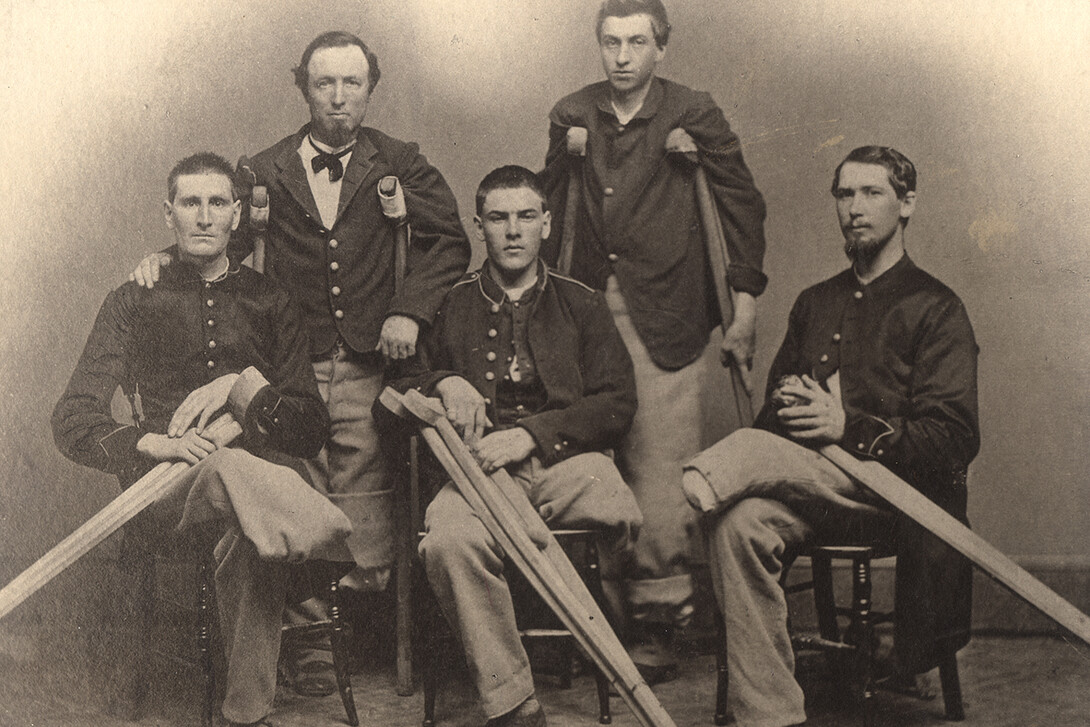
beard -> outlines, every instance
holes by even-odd
[[[845,254],[850,261],[854,263],[868,263],[874,259],[884,246],[888,240],[872,240],[853,239],[846,237],[843,249]]]

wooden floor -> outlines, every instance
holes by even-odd
[[[1090,647],[1056,638],[979,636],[959,655],[967,718],[964,727],[1085,727],[1090,724]],[[198,724],[198,699],[194,674],[164,662],[155,667],[157,680],[144,717],[135,723],[105,716],[104,685],[98,671],[76,656],[60,655],[49,669],[35,664],[0,663],[0,725],[15,727],[120,727],[136,725],[170,727]],[[412,727],[419,724],[422,706],[421,694],[401,698],[394,693],[392,670],[384,656],[361,670],[352,678],[362,726],[371,727]],[[684,660],[680,679],[654,690],[679,727],[711,724],[714,683],[714,658],[695,653]],[[552,727],[596,724],[593,679],[582,675],[570,690],[562,690],[545,678],[539,680],[538,691]],[[838,691],[825,680],[822,661],[801,660],[800,677],[806,687],[811,726],[860,725],[856,710],[839,706]],[[272,723],[278,727],[304,727],[345,724],[345,716],[337,695],[322,699],[302,699],[282,689]],[[437,711],[439,726],[458,727],[484,724],[473,690],[462,668],[454,666],[445,673]],[[879,726],[943,725],[941,698],[928,701],[882,692],[877,695]],[[638,724],[618,698],[614,698],[614,725],[625,727]]]

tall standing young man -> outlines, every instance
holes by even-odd
[[[427,162],[415,143],[405,143],[363,124],[370,97],[380,77],[378,59],[363,41],[351,33],[335,31],[317,36],[304,51],[294,77],[311,114],[309,124],[252,158],[258,185],[268,188],[270,209],[266,274],[292,291],[301,303],[311,339],[311,354],[320,390],[333,422],[329,444],[310,464],[318,485],[349,517],[355,529],[349,543],[359,567],[343,583],[358,590],[383,590],[393,558],[393,491],[388,482],[370,409],[381,388],[385,359],[402,359],[413,355],[420,329],[430,324],[446,293],[466,269],[471,254],[453,195],[441,173]],[[395,231],[383,215],[375,188],[386,175],[397,176],[404,190],[411,238],[403,289],[395,294]],[[331,665],[306,659],[295,682],[298,691],[312,695],[334,690]],[[252,251],[252,237],[243,233],[232,242],[231,257],[240,260]],[[151,256],[138,272],[142,279],[154,281],[159,256]]]
[[[665,56],[671,27],[661,0],[604,0],[598,15],[597,36],[606,78],[560,100],[550,114],[550,143],[544,176],[555,216],[549,258],[555,260],[559,231],[563,229],[571,158],[566,152],[566,133],[573,126],[587,129],[586,155],[581,174],[582,211],[576,221],[571,276],[605,293],[615,322],[634,361],[640,407],[631,431],[618,451],[618,462],[644,513],[645,523],[634,562],[625,569],[623,588],[632,620],[633,658],[652,684],[676,674],[676,659],[670,646],[672,630],[691,618],[690,537],[695,526],[681,489],[682,464],[702,448],[701,359],[720,317],[695,198],[692,169],[665,149],[668,134],[681,127],[696,141],[733,261],[727,275],[734,297],[735,316],[726,332],[721,351],[723,363],[737,362],[747,381],[755,346],[755,299],[767,284],[763,270],[765,205],[742,156],[739,140],[710,96],[656,76],[656,69]]]
[[[781,727],[805,722],[803,692],[793,677],[794,658],[786,625],[787,605],[778,577],[804,544],[816,543],[880,545],[897,553],[895,657],[901,675],[919,674],[936,666],[939,654],[968,643],[971,603],[970,563],[911,520],[898,516],[812,448],[836,443],[860,458],[880,462],[964,523],[966,514],[966,470],[979,448],[977,393],[977,346],[964,305],[953,291],[915,265],[904,250],[904,232],[916,203],[916,169],[906,157],[890,147],[868,146],[854,149],[834,172],[832,193],[851,268],[802,292],[791,310],[786,336],[769,372],[766,402],[753,429],[739,430],[694,459],[685,471],[684,488],[694,507],[706,514],[714,584],[725,622],[731,705],[739,726]]]

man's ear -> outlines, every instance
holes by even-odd
[[[164,208],[164,214],[167,227],[173,230],[175,226],[173,215],[173,208],[171,203],[168,199],[163,202]]]
[[[241,218],[241,199],[236,199],[233,203],[233,220],[231,229],[234,231],[238,228]]]
[[[477,237],[480,242],[485,242],[485,237],[483,229],[483,223],[479,215],[475,215],[473,219],[474,219],[474,223]]]
[[[901,201],[900,218],[907,220],[911,215],[914,210],[916,199],[916,193],[913,191],[907,191]]]
[[[541,235],[543,240],[547,239],[550,235],[551,227],[551,211],[544,211],[542,218],[543,222]]]

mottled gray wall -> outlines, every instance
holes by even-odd
[[[769,204],[767,269],[772,281],[760,304],[760,378],[784,332],[787,310],[799,290],[844,266],[828,184],[834,166],[850,148],[867,143],[893,144],[916,162],[920,172],[919,204],[907,237],[913,258],[962,294],[981,344],[980,393],[984,446],[971,474],[971,517],[979,532],[1009,554],[1090,558],[1090,513],[1084,477],[1088,470],[1090,231],[1090,61],[1090,9],[1081,2],[875,0],[683,2],[670,3],[675,32],[661,73],[713,93],[745,143],[745,155]],[[374,95],[368,123],[418,143],[451,183],[469,223],[475,182],[495,164],[515,162],[538,168],[545,152],[547,111],[561,95],[601,76],[592,30],[595,4],[580,0],[383,0],[302,4],[276,0],[210,3],[14,1],[1,8],[4,110],[0,188],[3,265],[0,269],[0,457],[4,486],[0,504],[0,581],[5,581],[110,499],[114,484],[63,460],[52,445],[47,422],[101,301],[143,255],[166,244],[161,208],[164,175],[175,159],[207,147],[232,158],[264,148],[306,121],[306,109],[288,74],[305,44],[320,31],[341,27],[360,32],[379,54],[384,76]]]

